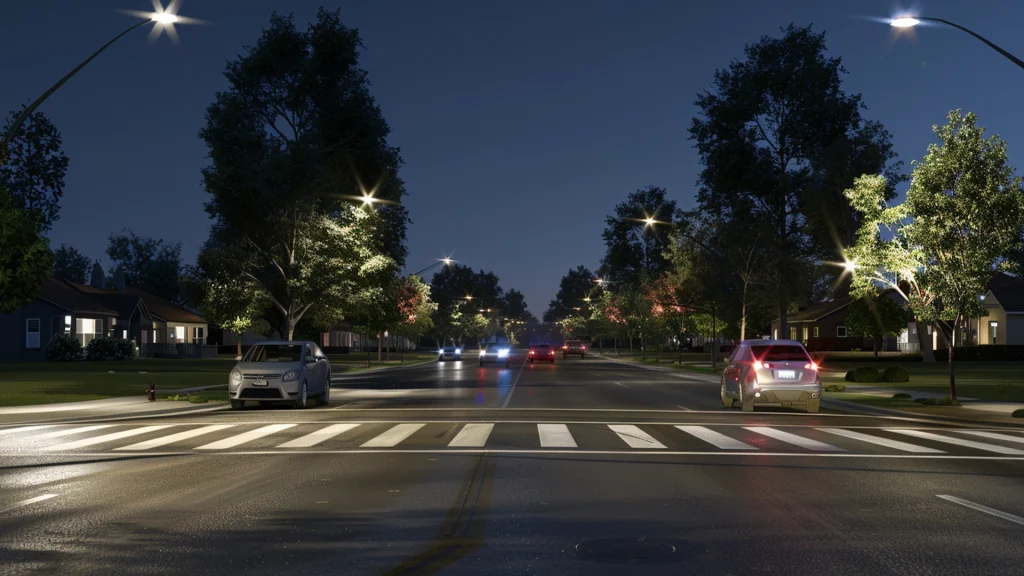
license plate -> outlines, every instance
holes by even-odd
[[[262,378],[258,378],[254,381],[253,385],[256,386],[267,386],[267,380]]]
[[[775,373],[777,374],[777,378],[782,379],[796,379],[796,372],[793,370],[779,370]]]

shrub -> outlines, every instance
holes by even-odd
[[[882,379],[887,382],[899,383],[902,382],[910,382],[910,377],[909,372],[904,368],[897,366],[886,367],[882,374]]]
[[[902,392],[898,393],[893,394],[892,398],[895,399],[900,399],[907,400],[912,399],[912,395],[908,393]]]
[[[1024,418],[1024,409],[1017,409],[1017,410],[1012,411],[1011,416],[1015,418]]]
[[[823,385],[823,390],[829,392],[842,392],[846,389],[844,384],[829,384],[824,386]]]
[[[208,399],[202,396],[196,395],[188,395],[187,400],[191,403],[196,404],[207,403]]]
[[[101,337],[93,340],[86,346],[85,355],[87,360],[96,361],[117,361],[130,360],[136,357],[137,353],[137,349],[133,341],[120,338],[108,337]]]
[[[881,377],[877,369],[869,366],[862,366],[847,372],[845,379],[850,382],[867,383],[871,383],[878,382]]]
[[[53,336],[48,343],[46,351],[46,359],[49,361],[56,361],[60,362],[81,360],[83,357],[83,349],[79,340],[76,336],[65,333],[60,333]]]

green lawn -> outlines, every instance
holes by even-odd
[[[233,360],[206,359],[201,360],[138,359],[125,362],[88,362],[56,363],[44,362],[0,363],[0,406],[15,406],[79,401],[138,395],[144,395],[150,382],[155,383],[159,393],[177,389],[226,384],[229,371],[234,364]]]
[[[955,366],[955,371],[958,397],[971,398],[982,400],[1024,402],[1024,362],[957,362]],[[864,385],[896,389],[903,389],[948,394],[949,386],[947,367],[945,363],[900,362],[880,364],[875,363],[839,362],[826,361],[822,366],[822,380],[823,384],[836,383],[850,384],[844,380],[846,372],[860,366],[868,365],[883,370],[886,366],[897,365],[903,367],[910,373],[910,381],[902,383],[878,382]]]

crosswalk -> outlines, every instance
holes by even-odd
[[[980,429],[930,428],[819,427],[802,425],[752,426],[730,424],[590,422],[421,422],[373,421],[365,422],[281,423],[227,422],[168,423],[152,424],[40,425],[0,428],[0,456],[25,454],[106,453],[271,453],[416,451],[559,452],[630,452],[652,454],[741,454],[854,455],[905,455],[909,457],[944,457],[957,456],[1007,458],[1024,457],[1024,431]]]

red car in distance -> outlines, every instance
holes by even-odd
[[[550,345],[544,344],[531,346],[528,355],[528,360],[531,364],[537,361],[545,361],[553,363],[555,362],[555,350]]]

